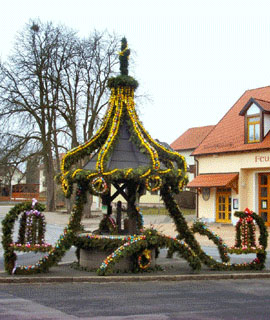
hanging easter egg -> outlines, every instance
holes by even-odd
[[[96,177],[92,180],[91,185],[92,190],[97,194],[103,194],[107,192],[108,190],[108,186],[105,179],[103,177],[99,176],[97,177]]]
[[[151,262],[152,258],[151,250],[146,249],[141,253],[143,254],[139,255],[138,260],[138,265],[140,269],[144,270],[150,267]]]
[[[157,175],[153,175],[147,178],[145,183],[147,190],[154,192],[155,191],[159,190],[162,185],[162,181],[160,177]]]

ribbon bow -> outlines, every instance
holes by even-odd
[[[245,214],[250,215],[254,212],[252,211],[247,208],[244,210],[244,212]]]
[[[38,201],[34,198],[32,200],[32,208],[34,208],[34,207]]]

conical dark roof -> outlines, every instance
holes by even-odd
[[[102,193],[106,191],[104,187],[113,182],[117,182],[125,180],[132,180],[140,183],[144,182],[149,190],[156,190],[165,183],[169,184],[174,191],[185,183],[186,177],[186,164],[185,159],[181,155],[153,139],[143,126],[139,119],[135,109],[134,96],[134,92],[138,84],[136,80],[126,74],[111,79],[108,83],[111,90],[111,95],[108,108],[101,126],[94,137],[89,141],[82,145],[68,152],[63,159],[61,168],[62,174],[62,184],[64,192],[68,196],[70,195],[71,185],[75,182],[83,180],[89,184],[94,193]],[[83,159],[86,165],[78,168]],[[85,162],[88,156],[89,160]],[[126,53],[126,49],[122,50]]]
[[[145,154],[141,153],[139,149],[130,139],[131,135],[128,126],[126,122],[124,122],[119,129],[119,136],[115,146],[108,160],[107,167],[108,171],[110,171],[118,168],[121,169],[127,169],[132,168],[136,169],[140,167],[150,167],[150,160]],[[95,170],[96,166],[97,158],[97,154],[82,168],[85,170]]]

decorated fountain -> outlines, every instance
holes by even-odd
[[[128,259],[128,268],[133,271],[142,271],[155,266],[155,258],[159,248],[168,248],[168,256],[172,256],[176,252],[189,263],[191,270],[200,271],[202,263],[215,270],[240,270],[263,269],[265,264],[267,241],[267,233],[264,223],[260,217],[251,211],[237,212],[241,221],[237,227],[237,239],[235,248],[228,248],[223,241],[200,221],[195,221],[192,227],[189,227],[174,198],[174,194],[181,192],[187,181],[187,167],[185,158],[165,145],[153,139],[144,127],[137,114],[134,99],[134,93],[138,86],[138,82],[128,74],[128,64],[130,52],[125,38],[123,38],[119,55],[121,75],[108,80],[108,86],[111,91],[108,107],[102,123],[95,135],[87,142],[67,152],[62,161],[61,168],[61,174],[59,178],[64,194],[68,198],[75,194],[75,201],[68,225],[55,245],[43,251],[49,251],[33,265],[27,266],[16,266],[16,252],[23,243],[14,244],[11,236],[15,220],[26,211],[33,210],[39,204],[19,204],[10,211],[3,223],[3,246],[5,250],[5,267],[7,272],[15,274],[46,272],[61,260],[65,253],[74,244],[77,248],[79,263],[84,264],[88,260],[98,260],[92,253],[98,251],[106,253],[95,268],[100,276],[114,271],[121,260]],[[174,239],[151,229],[144,229],[141,215],[137,207],[139,200],[145,189],[152,191],[159,191],[165,205],[175,224],[178,235]],[[106,210],[101,229],[94,233],[81,233],[81,222],[84,205],[89,192],[94,195],[99,195]],[[128,221],[123,231],[111,217],[112,202],[119,194],[126,200]],[[219,251],[220,257],[219,262],[204,252],[195,237],[195,232],[206,236],[215,243]],[[248,263],[236,264],[230,262],[229,252],[239,254],[253,252],[257,258]],[[255,221],[260,231],[260,235],[257,245],[254,236]],[[31,248],[36,247],[34,243],[27,246]],[[40,212],[45,208],[39,207]]]

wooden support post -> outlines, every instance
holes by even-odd
[[[128,203],[127,212],[129,219],[129,224],[128,228],[129,234],[133,235],[138,233],[137,226],[137,212],[135,202],[136,204],[137,192],[137,185],[133,183],[129,183],[131,184],[128,184],[127,189]]]
[[[122,227],[121,223],[122,217],[122,205],[121,201],[118,201],[117,203],[117,207],[116,211],[117,215],[116,218],[116,222],[118,230],[119,235],[122,231]]]

